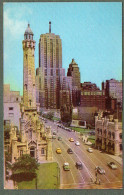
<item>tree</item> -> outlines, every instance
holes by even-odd
[[[35,177],[36,177],[36,171],[38,168],[39,164],[36,159],[31,157],[30,155],[26,154],[24,155],[23,155],[19,158],[17,160],[12,166],[11,168],[13,173],[12,175],[12,179],[16,181],[21,179],[22,180],[30,180]]]

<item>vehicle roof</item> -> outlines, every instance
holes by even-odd
[[[78,161],[78,162],[75,163],[81,165],[82,163]]]
[[[67,162],[65,162],[64,165],[69,165],[69,163]]]
[[[101,169],[104,170],[101,166],[100,166],[97,167]]]

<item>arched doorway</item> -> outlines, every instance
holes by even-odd
[[[30,155],[31,157],[35,157],[35,147],[31,147],[30,150]]]

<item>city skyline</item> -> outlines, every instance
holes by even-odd
[[[32,30],[34,34],[34,40],[36,41],[35,58],[35,70],[39,65],[38,45],[41,34],[49,33],[49,21],[53,22],[51,25],[52,27],[51,32],[59,35],[62,41],[62,67],[65,68],[66,72],[73,57],[74,58],[79,67],[81,75],[81,82],[90,81],[97,84],[97,86],[101,88],[102,81],[113,78],[120,80],[122,79],[122,3],[5,3],[4,6],[4,83],[9,83],[12,90],[16,90],[20,91],[22,96],[23,86],[23,61],[22,42],[24,38],[24,33],[28,23],[29,22]],[[12,17],[16,15],[16,18]]]

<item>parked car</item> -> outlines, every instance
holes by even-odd
[[[69,153],[67,154],[73,154],[73,152],[71,148],[68,148],[67,152]]]
[[[67,131],[71,132],[71,129],[70,128],[66,128]]]
[[[54,135],[53,134],[52,139],[56,139],[56,136]]]
[[[63,168],[65,171],[69,171],[70,169],[69,163],[67,162],[65,162],[63,166]]]
[[[62,152],[60,148],[57,148],[56,151],[57,154],[61,154],[61,152]]]
[[[69,138],[70,143],[71,142],[74,142],[74,139],[73,138]]]
[[[80,170],[82,170],[83,166],[81,162],[79,161],[77,161],[76,164],[76,168]]]
[[[105,174],[105,171],[102,167],[98,166],[96,168],[97,172],[101,174]]]
[[[53,135],[56,135],[56,133],[57,132],[53,131]]]
[[[92,148],[88,148],[87,151],[91,153],[93,152]]]
[[[77,140],[75,143],[76,146],[79,146],[80,144],[79,140],[78,142]]]
[[[110,162],[106,164],[112,169],[117,169],[117,165],[113,162]]]
[[[58,137],[58,141],[62,141],[62,137]]]

